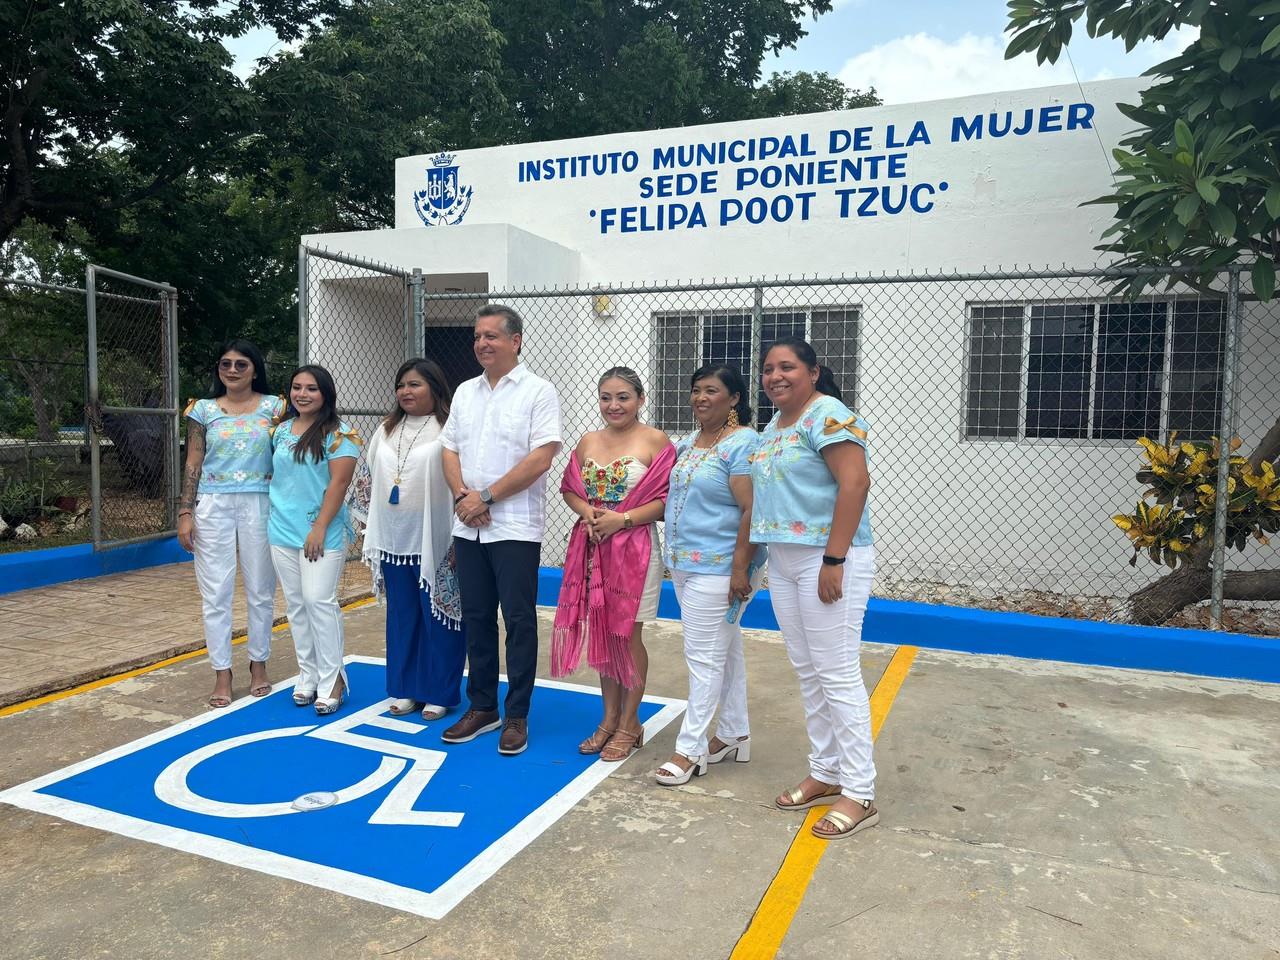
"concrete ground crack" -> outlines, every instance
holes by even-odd
[[[1163,872],[1146,869],[1133,864],[1124,864],[1100,860],[1077,860],[1064,856],[1024,847],[1016,847],[1001,843],[945,835],[926,829],[897,826],[890,828],[894,833],[938,842],[961,844],[989,850],[996,850],[1024,856],[1040,858],[1074,866],[1084,866],[1100,868],[1170,880],[1209,885],[1247,892],[1280,899],[1280,891],[1254,888],[1246,885],[1203,878],[1190,877],[1184,874]]]

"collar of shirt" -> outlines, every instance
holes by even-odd
[[[502,376],[496,385],[491,385],[487,373],[482,373],[479,379],[482,381],[484,387],[488,388],[491,393],[501,386],[503,382],[509,380],[515,384],[519,384],[528,374],[528,369],[522,362],[518,362],[516,366],[510,371]]]

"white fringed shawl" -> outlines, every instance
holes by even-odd
[[[461,609],[451,550],[452,508],[450,492],[444,478],[442,462],[441,425],[433,416],[418,438],[400,482],[401,504],[392,506],[388,501],[396,470],[396,448],[382,428],[376,430],[365,447],[351,490],[350,505],[355,518],[365,525],[362,558],[371,571],[375,596],[381,597],[383,582],[381,564],[420,564],[420,586],[428,591],[434,617],[454,628],[460,627]],[[415,503],[421,503],[421,537],[412,545],[391,536],[388,524],[390,510],[412,509]],[[416,546],[416,551],[405,551],[406,546]],[[398,550],[390,550],[394,538]],[[396,429],[405,429],[403,421]]]

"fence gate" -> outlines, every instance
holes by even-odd
[[[177,326],[177,290],[168,284],[142,279],[91,264],[86,269],[87,352],[86,435],[90,455],[92,537],[95,551],[170,536],[176,530],[176,501],[180,491]]]

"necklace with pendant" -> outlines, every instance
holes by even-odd
[[[400,500],[400,485],[403,471],[416,441],[432,418],[428,416],[419,428],[410,442],[408,449],[401,456],[401,450],[406,424],[402,420],[397,438],[396,467],[393,483],[388,500],[389,504],[394,505],[398,504]]]

